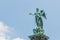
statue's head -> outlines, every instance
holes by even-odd
[[[39,8],[36,8],[36,12],[40,11],[39,10]]]
[[[41,11],[41,13],[45,11],[41,10],[40,13]]]

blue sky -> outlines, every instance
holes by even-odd
[[[38,8],[41,10],[42,8],[45,12],[47,17],[47,20],[44,19],[44,27],[45,33],[48,37],[49,35],[49,40],[59,40],[60,38],[60,31],[59,33],[60,27],[60,17],[59,19],[60,15],[60,0],[0,0],[0,21],[1,21],[8,25],[10,29],[11,27],[12,31],[10,34],[12,39],[13,38],[20,37],[24,39],[29,40],[28,36],[33,34],[32,30],[36,27],[34,16],[30,16],[29,13],[35,13],[35,9]]]

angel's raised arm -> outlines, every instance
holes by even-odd
[[[34,15],[32,16],[36,15],[36,13],[32,14],[33,13],[29,13],[29,15]]]

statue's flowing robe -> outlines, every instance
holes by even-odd
[[[35,19],[37,26],[43,28],[43,22],[41,17],[37,16],[35,16]]]

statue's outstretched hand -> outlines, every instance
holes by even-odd
[[[29,15],[33,15],[34,17],[34,14],[30,13],[29,14]]]
[[[32,15],[32,13],[29,13],[29,15]]]

